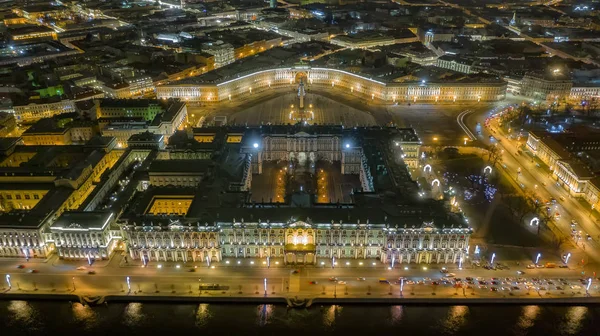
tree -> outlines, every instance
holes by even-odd
[[[488,157],[487,161],[489,162],[491,166],[495,166],[501,159],[502,150],[496,145],[492,145],[494,146],[489,146],[488,151]]]

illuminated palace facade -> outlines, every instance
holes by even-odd
[[[410,227],[391,226],[384,222],[372,223],[367,220],[351,223],[343,220],[327,222],[307,219],[310,223],[292,218],[286,222],[235,219],[228,221],[219,221],[207,225],[198,223],[186,224],[176,221],[163,225],[156,222],[141,225],[129,224],[122,226],[123,235],[128,241],[129,254],[133,259],[149,261],[215,262],[231,259],[259,259],[272,261],[281,260],[286,264],[316,264],[320,261],[330,263],[340,259],[377,260],[385,264],[400,263],[456,263],[466,259],[471,231],[470,227],[444,227],[434,226],[432,222]]]
[[[325,88],[337,89],[371,99],[376,99],[391,103],[398,102],[438,102],[475,101],[499,101],[505,99],[507,83],[501,80],[496,81],[464,82],[457,83],[447,82],[385,82],[365,77],[358,74],[331,68],[313,68],[306,66],[295,66],[295,67],[271,69],[258,71],[231,79],[226,78],[212,82],[202,82],[202,77],[197,78],[197,82],[187,80],[157,87],[157,98],[179,98],[192,101],[215,102],[229,100],[277,87],[294,86],[302,80],[310,86]]]

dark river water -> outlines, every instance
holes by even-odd
[[[147,303],[114,304],[91,308],[65,302],[20,301],[0,301],[0,335],[166,335],[171,336],[187,334],[202,335],[272,335],[276,333],[283,335],[393,335],[404,333],[412,335],[600,335],[600,307],[564,306],[421,306],[361,306],[357,305],[339,306],[314,306],[308,309],[288,309],[284,306],[275,305],[189,304],[169,304]]]

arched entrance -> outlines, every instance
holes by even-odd
[[[297,85],[301,81],[306,84],[308,83],[308,77],[306,72],[297,72],[295,76],[295,83],[297,83]]]

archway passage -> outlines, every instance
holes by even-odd
[[[295,83],[300,83],[300,81],[301,81],[306,84],[307,84],[307,73],[305,72],[297,72],[295,76]]]

